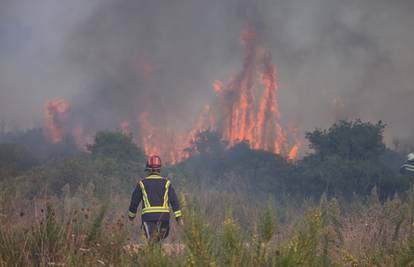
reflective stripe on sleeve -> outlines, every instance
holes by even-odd
[[[404,164],[403,167],[404,168],[408,171],[414,172],[414,165],[408,164]]]
[[[182,216],[182,214],[181,210],[176,211],[174,213],[176,218]]]
[[[414,165],[408,164],[404,164],[403,167],[412,168],[414,168]]]
[[[133,218],[137,217],[136,216],[136,213],[134,213],[130,211],[128,213],[128,217]]]

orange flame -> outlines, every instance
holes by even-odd
[[[288,155],[287,159],[290,161],[294,161],[297,159],[299,151],[302,146],[304,142],[303,138],[299,136],[299,129],[297,128],[293,128],[295,129],[291,130],[293,136],[295,140],[295,143],[291,149]]]
[[[271,55],[268,51],[264,53],[263,62],[263,72],[261,76],[262,83],[264,86],[264,92],[261,101],[257,118],[257,132],[255,147],[257,149],[262,149],[274,152],[274,153],[279,154],[286,152],[287,148],[286,145],[287,138],[284,130],[280,124],[280,117],[281,117],[277,100],[277,92],[278,86],[275,66],[271,62]]]
[[[288,159],[289,161],[293,161],[297,159],[299,149],[301,148],[302,144],[302,142],[298,142],[300,143],[295,144],[290,151],[288,155]]]
[[[44,107],[43,111],[46,124],[45,133],[50,140],[53,144],[61,143],[65,135],[69,135],[73,137],[78,148],[86,151],[86,145],[92,143],[93,139],[91,135],[85,132],[83,128],[79,124],[75,127],[69,123],[69,117],[70,105],[67,101],[60,99],[52,99],[47,102]]]
[[[247,28],[242,34],[241,38],[245,46],[246,51],[241,72],[224,87],[222,82],[217,81],[212,84],[221,101],[221,110],[223,113],[218,115],[223,117],[220,125],[211,128],[217,129],[221,129],[223,133],[223,138],[227,140],[232,144],[241,141],[253,141],[254,137],[255,125],[254,116],[255,108],[253,92],[254,83],[256,48],[255,35],[251,28]]]
[[[143,146],[144,152],[148,155],[160,155],[160,152],[157,145],[157,141],[155,137],[156,130],[150,123],[148,118],[149,114],[145,112],[140,115],[139,119],[139,123],[141,131],[141,142],[140,142]]]
[[[212,105],[207,105],[193,128],[187,131],[173,131],[165,125],[155,124],[158,120],[149,116],[155,116],[147,112],[140,113],[137,121],[139,134],[134,141],[143,148],[147,155],[160,155],[164,161],[174,164],[183,160],[189,156],[184,152],[194,141],[197,133],[207,130],[213,130],[221,134],[223,140],[230,146],[242,141],[246,141],[254,149],[264,150],[285,156],[291,161],[295,160],[303,143],[298,137],[297,131],[288,134],[282,126],[277,93],[279,89],[278,85],[276,67],[272,62],[272,58],[269,49],[260,44],[256,34],[250,26],[241,35],[241,40],[244,46],[245,51],[241,69],[237,74],[231,77],[227,83],[217,80],[211,84],[216,94],[216,98]],[[67,131],[64,125],[69,107],[67,102],[60,100],[50,100],[44,108],[48,135],[54,143],[60,142]],[[80,146],[85,146],[86,142],[91,140],[90,135],[85,134],[80,126],[71,131]],[[126,135],[132,134],[130,121],[125,120],[120,123],[120,131]],[[148,76],[155,69],[149,64],[143,64],[139,70]],[[255,98],[260,95],[256,102]]]
[[[218,80],[214,81],[212,85],[214,90],[217,94],[222,93],[224,89],[224,86],[222,82]]]
[[[55,144],[60,143],[66,134],[65,123],[67,119],[68,114],[67,114],[70,108],[70,104],[63,100],[58,99],[54,99],[48,101],[44,107],[43,112],[46,124],[46,128],[45,131],[46,135],[50,138],[51,142]]]
[[[131,133],[131,129],[130,122],[126,120],[125,120],[120,123],[120,129],[121,133],[127,136],[129,136]]]
[[[245,55],[241,71],[225,86],[221,81],[217,81],[213,82],[213,86],[218,98],[217,102],[219,106],[214,108],[215,112],[212,121],[214,124],[209,127],[222,133],[224,139],[231,145],[241,141],[247,141],[252,148],[270,151],[276,154],[281,154],[288,155],[289,151],[288,146],[288,138],[280,122],[281,117],[277,97],[278,86],[277,82],[276,67],[271,62],[271,54],[269,49],[262,47],[257,44],[256,35],[251,28],[247,28],[242,34],[242,41],[245,46]],[[256,112],[255,106],[254,91],[259,87],[256,83],[256,73],[261,73],[260,78],[264,90]]]
[[[140,115],[138,120],[140,131],[140,137],[137,142],[142,146],[146,155],[159,155],[164,161],[169,163],[174,164],[184,159],[185,155],[184,152],[185,144],[186,146],[187,135],[178,135],[173,131],[164,126],[154,126],[151,122],[150,113],[145,112]]]
[[[80,126],[78,126],[74,128],[72,134],[75,140],[76,144],[78,148],[84,151],[87,151],[87,145],[93,143],[93,136],[85,132],[83,128]]]

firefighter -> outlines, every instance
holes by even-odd
[[[400,170],[401,174],[409,174],[414,175],[414,153],[409,153],[407,157],[407,160],[404,165],[401,166]]]
[[[160,175],[161,167],[161,160],[159,156],[152,156],[147,159],[146,170],[150,173],[147,177],[139,181],[132,195],[128,216],[131,221],[136,217],[137,209],[142,200],[142,214],[141,216],[142,226],[145,232],[146,237],[150,244],[161,241],[167,237],[169,233],[170,209],[170,203],[178,225],[181,224],[181,218],[182,214],[176,194],[170,181]]]

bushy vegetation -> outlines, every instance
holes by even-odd
[[[398,171],[405,158],[384,145],[382,137],[385,126],[381,121],[375,124],[358,121],[340,121],[325,130],[317,129],[306,134],[311,150],[302,159],[292,162],[283,157],[265,151],[253,150],[244,141],[228,149],[217,133],[210,131],[200,133],[188,149],[189,158],[177,165],[164,167],[163,174],[172,180],[181,197],[184,213],[184,227],[174,226],[164,246],[148,246],[143,239],[138,222],[131,223],[125,218],[130,196],[138,178],[144,174],[145,156],[142,150],[133,143],[132,137],[116,132],[99,132],[86,152],[77,150],[73,141],[66,140],[61,144],[53,145],[43,138],[39,129],[0,137],[0,266],[271,266],[411,266],[414,262],[413,224],[414,220],[414,190],[410,185],[412,177],[399,175]]]
[[[226,182],[229,174],[240,177],[240,182],[256,192],[267,192],[277,196],[292,195],[302,198],[311,197],[318,199],[324,192],[331,196],[351,197],[355,194],[362,196],[368,195],[375,186],[378,190],[382,198],[392,197],[396,193],[401,193],[409,187],[409,178],[399,175],[398,170],[405,158],[396,152],[386,148],[383,142],[383,133],[385,126],[381,121],[375,124],[357,121],[340,121],[326,130],[317,129],[306,134],[311,152],[306,155],[299,161],[289,162],[286,158],[264,151],[250,149],[248,144],[242,142],[229,149],[224,149],[225,144],[221,142],[216,133],[208,131],[201,133],[196,139],[190,151],[192,156],[177,167],[182,170],[188,171],[189,175],[199,177],[198,182],[205,182],[209,184]]]

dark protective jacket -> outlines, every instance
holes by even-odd
[[[170,217],[170,203],[176,218],[180,217],[182,215],[177,197],[173,187],[168,179],[162,177],[158,174],[152,174],[147,177],[139,181],[132,195],[131,201],[128,214],[129,218],[135,218],[139,204],[142,200],[142,221],[169,221]]]
[[[414,160],[410,161],[406,161],[404,165],[401,166],[400,170],[401,174],[414,174]]]

